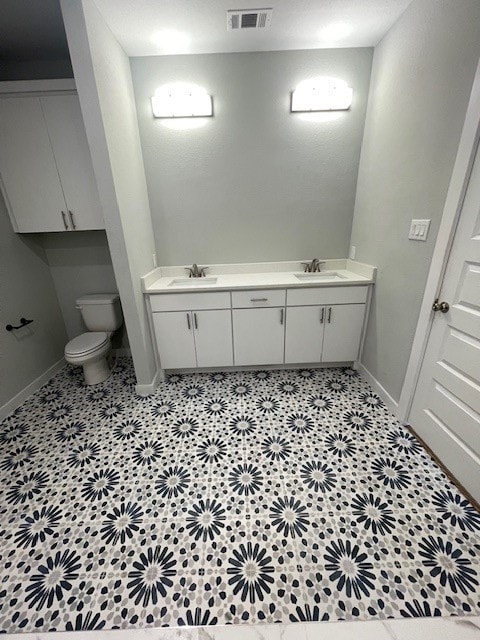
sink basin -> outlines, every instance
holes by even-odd
[[[294,274],[294,277],[300,281],[330,281],[341,280],[345,279],[345,276],[341,275],[337,272],[333,271],[325,271],[321,272],[305,273]]]
[[[208,277],[194,278],[185,277],[173,279],[169,284],[168,287],[178,287],[180,286],[188,288],[192,288],[215,284],[217,281],[217,277]]]

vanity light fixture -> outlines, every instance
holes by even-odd
[[[197,85],[186,83],[172,83],[163,86],[156,90],[155,95],[151,98],[153,115],[157,118],[180,118],[203,117],[209,117],[213,116],[213,100],[203,87]]]
[[[291,112],[308,112],[327,111],[348,110],[351,106],[353,95],[353,89],[347,85],[345,81],[335,78],[327,77],[319,77],[301,82],[291,94]]]

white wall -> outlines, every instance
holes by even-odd
[[[45,253],[38,235],[14,234],[2,196],[0,195],[0,359],[0,407],[5,404],[42,374],[50,367],[63,358],[63,353],[67,338],[63,320]],[[6,324],[17,324],[21,316],[35,320],[32,324],[17,332],[7,332],[4,328]]]
[[[111,32],[92,0],[62,0],[61,4],[73,68],[105,220],[107,236],[120,295],[138,384],[147,385],[153,381],[156,369],[144,302],[139,278],[152,268],[152,255],[155,249],[132,84],[128,58]]]
[[[347,257],[373,50],[366,48],[131,58],[131,66],[159,264],[176,264],[299,259],[317,256],[323,258]],[[173,130],[166,127],[167,122],[153,118],[150,99],[158,86],[175,81],[193,82],[206,88],[214,99],[214,118],[203,119],[204,127],[191,130]],[[290,113],[290,93],[302,80],[321,75],[341,77],[355,90],[351,111],[332,114],[303,115]]]
[[[357,259],[379,266],[364,351],[363,364],[397,401],[400,396],[433,249],[480,51],[480,2],[476,0],[414,0],[375,50],[369,100],[361,158],[351,242],[357,249]],[[431,229],[427,243],[409,241],[407,237],[411,218],[432,218]]]
[[[55,233],[43,234],[43,245],[68,335],[69,340],[86,330],[83,323],[80,312],[75,305],[76,299],[84,294],[114,292],[118,291],[105,231],[84,231],[73,233]],[[114,338],[114,346],[128,347],[127,333],[122,330]]]

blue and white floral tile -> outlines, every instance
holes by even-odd
[[[400,425],[354,370],[349,369],[218,373],[171,376],[150,399],[135,396],[133,371],[129,359],[120,359],[107,383],[85,388],[78,369],[67,367],[0,425],[0,629],[8,631],[120,628],[164,625],[249,623],[468,614],[480,611],[479,580],[480,517],[406,429]]]

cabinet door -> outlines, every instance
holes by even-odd
[[[0,99],[0,177],[7,204],[16,232],[36,232],[61,231],[65,230],[62,214],[66,207],[54,156],[48,134],[39,97],[5,98]]]
[[[254,365],[281,364],[284,360],[284,308],[261,308],[257,309],[233,309],[234,356],[236,365]]]
[[[152,314],[156,341],[157,344],[161,367],[165,369],[188,368],[192,368],[196,367],[195,347],[194,340],[192,318],[191,312],[161,312]]]
[[[304,307],[288,307],[286,313],[285,359],[285,363],[312,363],[321,361],[324,328],[325,312],[325,307],[321,306],[306,306]]]
[[[193,311],[193,321],[197,362],[197,367],[233,366],[232,325],[231,310],[209,310],[207,311]]]
[[[365,304],[347,304],[345,305],[335,305],[326,307],[326,319],[325,323],[322,362],[347,362],[354,361],[358,358],[360,342],[364,319],[365,309]]]
[[[93,167],[78,96],[74,95],[65,95],[61,96],[49,96],[40,98],[66,202],[68,210],[73,218],[70,223],[80,230],[105,228]]]

